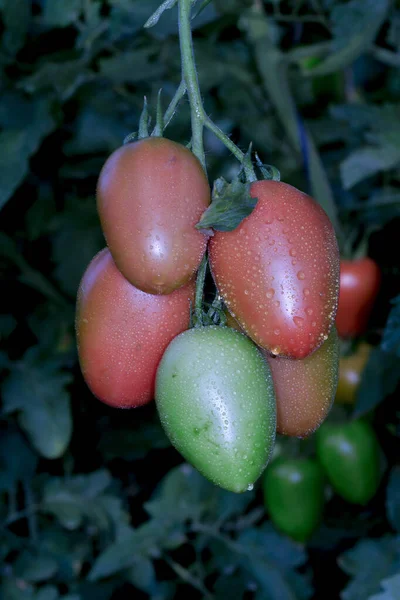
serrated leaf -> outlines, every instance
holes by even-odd
[[[319,75],[325,75],[343,69],[353,62],[365,51],[375,38],[386,17],[389,7],[389,0],[356,0],[352,0],[344,4],[336,4],[331,13],[333,36],[332,53],[314,68],[309,70],[308,75],[312,76]]]
[[[366,367],[363,371],[360,385],[357,392],[357,398],[354,410],[353,417],[358,417],[374,409],[388,396],[395,391],[397,385],[400,380],[400,372],[398,368],[398,357],[391,353],[384,352],[379,348],[374,348],[370,353]]]
[[[391,301],[393,307],[390,312],[385,328],[381,344],[382,350],[386,352],[393,352],[400,358],[400,295]]]
[[[5,413],[18,412],[18,420],[20,425],[26,432],[37,451],[45,457],[51,459],[59,458],[65,451],[69,443],[72,432],[72,421],[69,395],[65,389],[71,380],[71,375],[61,372],[57,366],[50,362],[35,363],[28,355],[25,360],[16,363],[11,373],[6,380],[3,387],[3,400]]]
[[[197,229],[208,229],[212,228],[218,231],[231,231],[240,225],[244,218],[250,215],[257,203],[257,198],[253,198],[250,194],[250,190],[251,184],[245,184],[237,180],[229,184],[221,177],[214,182],[212,197],[212,203],[203,214],[196,226]]]
[[[387,518],[394,529],[398,532],[400,532],[400,467],[396,466],[391,470],[386,490],[386,504]]]

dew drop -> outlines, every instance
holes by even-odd
[[[278,328],[274,329],[274,333],[275,335],[279,335],[280,334],[280,330],[281,329]]]
[[[289,252],[290,256],[295,257],[297,255],[297,251],[293,248],[291,248]]]
[[[274,295],[275,294],[275,290],[272,288],[271,288],[267,290],[266,294],[267,298],[271,299]]]
[[[247,487],[247,491],[252,491],[254,487],[254,486],[253,484],[249,484]]]
[[[304,319],[302,317],[296,316],[292,318],[294,323],[297,327],[302,327],[304,323]]]
[[[299,271],[297,274],[297,278],[300,280],[304,280],[305,278],[305,273],[303,271]]]

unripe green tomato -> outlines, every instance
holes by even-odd
[[[318,526],[322,516],[324,504],[324,478],[322,469],[316,460],[305,458],[291,459],[281,456],[272,462],[268,467],[263,477],[264,503],[272,521],[281,531],[299,542],[306,542]]]
[[[380,480],[380,447],[374,430],[368,422],[361,420],[356,420],[342,424],[324,423],[316,433],[317,453],[318,458],[332,486],[341,497],[350,503],[364,505],[372,499],[378,488]]]
[[[294,360],[281,357],[273,357],[265,351],[265,355],[271,369],[275,388],[277,407],[277,432],[289,436],[305,437],[314,432],[327,416],[335,399],[338,377],[339,353],[339,341],[335,327],[333,327],[328,338],[321,347],[312,354],[304,359]]]
[[[164,354],[157,372],[155,397],[162,425],[174,446],[191,464],[216,485],[234,492],[242,492],[251,488],[266,467],[274,445],[276,426],[275,398],[270,370],[258,349],[245,335],[226,327],[209,326],[189,330],[178,336],[171,342]]]

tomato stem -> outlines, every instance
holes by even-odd
[[[195,300],[194,315],[194,326],[202,326],[202,311],[203,293],[208,260],[207,259],[207,254],[205,254],[198,270],[196,282]]]

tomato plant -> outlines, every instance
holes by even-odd
[[[266,466],[274,445],[276,426],[275,398],[270,370],[259,351],[246,336],[230,328],[210,326],[190,330],[176,337],[168,347],[159,365],[156,382],[156,402],[162,424],[172,443],[182,455],[204,475],[219,486],[234,492],[242,492],[251,488]]]
[[[360,343],[355,353],[348,356],[341,357],[339,363],[339,374],[336,401],[343,404],[354,404],[356,400],[357,392],[361,382],[362,374],[367,363],[369,355],[371,351],[371,345],[364,343]]]
[[[343,338],[351,338],[359,336],[365,332],[372,309],[380,288],[381,276],[379,267],[375,261],[368,257],[355,260],[341,260],[340,269],[340,284],[339,303],[336,318],[336,324],[339,335]]]
[[[295,358],[304,358],[320,346],[327,338],[336,314],[339,280],[339,254],[334,230],[326,214],[314,200],[290,185],[275,181],[259,181],[251,185],[251,196],[258,198],[255,209],[235,230],[227,232],[216,232],[210,241],[210,264],[217,287],[229,310],[246,333],[260,346],[274,354]]]
[[[192,282],[167,296],[157,296],[144,293],[129,283],[117,269],[108,249],[104,249],[91,262],[84,275],[79,288],[76,321],[76,327],[80,365],[85,379],[93,394],[108,405],[124,408],[135,407],[146,403],[153,399],[156,369],[166,347],[174,337],[189,327],[190,317],[190,306],[194,296],[194,286]]]
[[[316,433],[317,453],[320,462],[332,486],[339,495],[347,501],[351,503],[363,505],[373,498],[378,488],[380,480],[380,447],[374,430],[369,423],[363,420],[356,420],[341,424],[324,423]]]
[[[323,514],[324,500],[324,477],[323,472],[318,462],[310,458],[289,458],[282,456],[274,460],[267,468],[263,477],[263,489],[265,506],[273,523],[283,532],[297,541],[306,542],[318,526]]]
[[[183,285],[193,276],[199,265],[206,249],[207,236],[194,228],[210,201],[209,186],[203,170],[197,158],[185,147],[170,140],[157,137],[150,137],[124,146],[118,149],[109,157],[100,174],[97,187],[97,204],[103,230],[112,255],[119,269],[132,284],[143,291],[154,294],[167,294]]]
[[[322,346],[311,355],[301,360],[294,360],[281,357],[273,357],[266,352],[264,353],[271,369],[276,396],[277,408],[277,433],[293,436],[304,437],[315,431],[326,417],[334,401],[338,378],[339,345],[338,338],[335,328],[333,327],[329,336]]]

